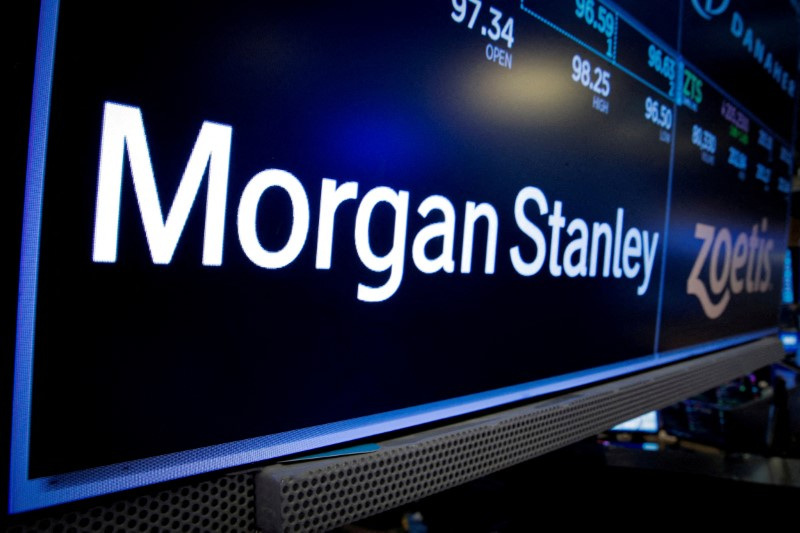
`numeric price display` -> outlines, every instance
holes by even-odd
[[[589,61],[577,54],[572,57],[572,80],[579,83],[594,92],[604,97],[609,97],[611,90],[610,79],[611,73],[599,67],[593,67]]]
[[[691,138],[693,144],[701,150],[710,154],[715,154],[717,147],[717,137],[710,131],[705,129],[698,125],[693,125]]]
[[[480,26],[481,35],[487,37],[493,42],[503,41],[508,48],[512,48],[514,41],[514,18],[510,16],[506,17],[500,9],[490,6],[488,9],[490,18],[485,25]],[[483,5],[482,0],[451,0],[453,9],[451,16],[452,20],[460,24],[466,21],[467,28],[471,30],[475,28],[476,23],[479,19],[483,20],[486,18],[481,16]]]
[[[539,0],[522,0],[521,6],[522,11],[562,30],[573,39],[590,48],[595,52],[610,59],[616,59],[619,18],[616,12],[612,8],[598,0],[574,0],[574,2],[551,2]]]
[[[599,3],[595,4],[595,0],[576,0],[576,5],[575,14],[577,18],[583,20],[586,24],[606,37],[607,48],[606,55],[613,57],[615,53],[614,46],[614,40],[617,24],[615,14],[605,6]]]
[[[647,97],[645,101],[645,119],[664,129],[671,130],[673,123],[673,112],[671,108],[651,97]]]
[[[670,97],[675,97],[675,83],[677,72],[677,61],[664,52],[655,45],[651,44],[648,49],[648,65],[669,82],[669,89],[668,93]]]

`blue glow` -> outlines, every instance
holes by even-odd
[[[412,118],[390,110],[382,109],[379,103],[360,102],[346,106],[345,112],[325,117],[318,133],[320,150],[329,157],[345,163],[369,176],[369,170],[375,168],[393,168],[400,174],[409,177],[420,174],[419,170],[428,167],[436,158],[435,153],[430,153],[430,148],[434,143],[434,139],[427,138],[428,126],[414,123]]]
[[[646,442],[642,444],[642,449],[646,451],[659,451],[660,448],[658,443],[650,442]]]
[[[28,151],[22,232],[17,331],[15,355],[10,473],[9,512],[17,511],[21,502],[29,499],[21,489],[28,486],[27,473],[30,432],[30,413],[33,361],[33,350],[35,306],[37,286],[40,229],[51,90],[59,4],[58,0],[43,0],[41,6],[34,77]]]
[[[782,302],[785,304],[790,304],[794,302],[793,285],[793,277],[791,256],[791,252],[787,250],[785,255],[782,294]]]
[[[662,244],[662,254],[657,311],[654,340],[654,352],[658,353],[659,347],[661,323],[663,308],[667,250],[669,239],[669,229],[672,198],[673,181],[675,161],[675,128],[673,128],[673,133],[670,144],[670,154],[665,212],[665,219]],[[674,116],[677,116],[677,104],[673,102],[672,112]]]
[[[797,350],[798,336],[798,332],[780,332],[780,339],[783,344],[784,348],[786,352],[793,352]]]

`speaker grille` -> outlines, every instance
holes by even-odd
[[[56,514],[11,526],[7,531],[15,533],[32,532],[74,533],[93,532],[151,532],[155,531],[184,532],[248,532],[256,530],[253,509],[253,473],[239,473],[185,486],[172,490],[165,490],[134,498],[121,499],[108,505],[94,506],[87,509]]]
[[[382,443],[379,451],[366,455],[266,467],[256,478],[257,523],[267,532],[324,531],[352,522],[503,469],[596,434],[644,412],[663,407],[745,374],[782,358],[779,342],[759,341],[745,347],[735,348],[672,368],[664,368],[516,409]]]

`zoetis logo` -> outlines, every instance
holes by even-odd
[[[696,223],[694,237],[703,241],[687,282],[687,293],[697,297],[706,316],[711,319],[719,318],[726,309],[733,295],[743,293],[764,293],[770,289],[771,267],[769,260],[770,253],[774,247],[774,239],[765,239],[763,235],[767,230],[768,223],[765,217],[760,224],[753,225],[751,233],[740,232],[734,239],[729,229],[725,227],[718,228],[702,223]],[[705,269],[707,273],[708,285],[700,278]]]

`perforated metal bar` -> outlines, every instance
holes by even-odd
[[[783,357],[782,346],[776,338],[768,338],[681,363],[510,410],[384,442],[379,451],[365,455],[265,467],[256,477],[256,523],[266,532],[325,531],[389,509],[519,463],[601,432],[618,423],[648,411],[664,407],[777,361]]]
[[[43,532],[64,533],[103,532],[251,532],[256,531],[254,512],[253,473],[236,473],[186,485],[173,489],[155,491],[151,494],[134,497],[123,497],[105,505],[78,506],[67,512],[35,513],[35,519],[22,516],[14,518],[6,531],[10,533]]]

